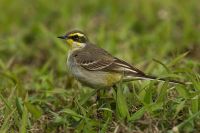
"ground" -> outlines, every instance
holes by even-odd
[[[0,133],[13,132],[18,132],[22,133],[29,132],[35,133],[44,132],[111,132],[119,133],[126,132],[200,132],[200,39],[200,5],[198,0],[170,0],[166,1],[154,0],[119,0],[113,1],[105,0],[99,1],[91,0],[81,1],[67,0],[54,1],[40,0],[30,1],[20,0],[16,1],[0,0],[0,7],[1,10],[0,15]],[[90,41],[105,49],[117,57],[127,61],[146,73],[160,77],[167,77],[185,82],[190,82],[190,85],[176,85],[162,82],[152,81],[136,81],[117,85],[116,92],[113,89],[101,91],[101,98],[97,103],[95,100],[95,90],[87,87],[82,86],[70,75],[66,65],[66,59],[68,48],[66,44],[56,37],[64,34],[73,29],[78,29],[84,31],[88,36]]]

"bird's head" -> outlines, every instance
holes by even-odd
[[[66,40],[67,44],[69,45],[71,49],[79,49],[85,47],[86,43],[88,42],[88,38],[87,37],[83,32],[76,30],[72,31],[71,31],[67,33],[67,34],[63,36],[59,36],[58,38]]]

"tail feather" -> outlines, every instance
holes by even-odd
[[[192,83],[187,83],[175,80],[164,78],[157,78],[159,77],[144,74],[143,75],[139,75],[135,76],[137,75],[131,76],[126,76],[124,79],[124,81],[141,80],[156,80],[164,82],[167,82],[175,84],[179,84],[184,85],[190,84]]]
[[[124,77],[123,76],[123,81],[141,80],[156,80],[160,81],[167,82],[175,84],[180,84],[185,85],[190,84],[192,83],[187,82],[183,82],[175,80],[173,80],[165,78],[159,78],[155,76],[148,75],[144,73],[138,69],[134,67],[126,62],[117,58],[115,58],[114,62],[110,65],[107,67],[105,68],[114,71],[114,72],[123,73]]]
[[[153,80],[156,80],[166,82],[167,82],[175,84],[179,84],[186,85],[186,83],[180,81],[169,79],[164,78],[160,78],[153,76],[150,75],[146,75],[140,78],[144,79],[142,78],[146,79]]]

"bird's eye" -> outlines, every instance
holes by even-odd
[[[74,35],[76,36],[73,36],[73,39],[77,41],[78,41],[79,38],[78,35]]]
[[[83,43],[87,42],[87,38],[84,36],[73,35],[73,36],[68,37],[77,42]]]

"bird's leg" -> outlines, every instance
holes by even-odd
[[[100,89],[98,89],[96,95],[96,102],[97,104],[100,100]]]
[[[133,92],[133,85],[130,83],[127,84],[127,85],[130,92]]]
[[[117,84],[113,85],[113,89],[114,89],[116,96],[117,94],[117,85],[115,85]]]
[[[97,116],[98,119],[102,119],[103,117],[103,110],[100,109],[103,104],[105,104],[105,99],[101,98],[101,96],[105,96],[106,90],[109,90],[105,88],[103,89],[98,89],[96,92],[96,104],[97,104],[96,108],[97,112],[96,110]]]
[[[113,101],[111,108],[113,109],[111,110],[116,110],[117,108],[117,85],[116,84],[112,86],[113,92],[113,97],[114,103]],[[117,117],[115,115],[115,113],[112,113],[113,118]]]
[[[100,95],[101,97],[101,93],[100,89],[98,89],[96,95],[96,104],[97,104],[96,108],[97,112],[96,110],[97,115],[97,119],[101,119],[102,117],[101,111],[99,109],[101,105],[101,100]]]

